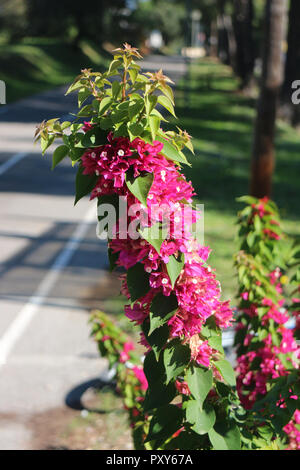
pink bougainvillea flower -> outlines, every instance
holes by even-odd
[[[148,382],[144,373],[143,368],[138,366],[134,366],[132,369],[136,377],[139,381],[141,385],[141,389],[145,391],[148,387]]]
[[[120,354],[120,362],[123,363],[124,363],[129,360],[130,356],[129,357],[129,352],[132,350],[134,350],[134,346],[132,342],[125,342],[123,348],[123,349]]]
[[[189,396],[191,393],[188,386],[187,382],[183,381],[176,380],[175,383],[176,388],[180,394]]]

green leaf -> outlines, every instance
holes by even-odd
[[[167,384],[172,379],[178,376],[187,366],[190,360],[190,349],[188,346],[184,345],[177,340],[175,340],[170,342],[164,350],[163,359],[166,372],[167,380]]]
[[[188,164],[188,162],[186,158],[183,153],[178,151],[174,146],[167,141],[167,140],[160,136],[157,136],[156,139],[157,140],[164,144],[162,152],[168,159],[182,163]]]
[[[174,105],[174,96],[172,88],[169,85],[165,84],[158,87],[161,91],[162,91],[164,95],[168,97],[172,104]]]
[[[68,155],[69,151],[69,147],[65,145],[60,145],[62,146],[57,147],[54,152],[53,154],[52,161],[52,170]]]
[[[112,121],[110,117],[103,117],[100,121],[100,128],[104,130],[108,130],[112,128],[113,126],[113,125]]]
[[[262,228],[262,223],[260,217],[257,215],[255,215],[254,218],[254,227],[256,232],[259,233],[261,232]]]
[[[236,385],[236,380],[234,371],[231,365],[227,360],[223,359],[220,360],[215,362],[214,364],[221,374],[225,380],[225,381],[229,383],[229,385],[234,386]]]
[[[147,379],[148,383],[150,389],[157,384],[164,384],[166,377],[165,370],[162,358],[157,360],[153,351],[151,351],[145,356],[144,365],[144,372]]]
[[[145,227],[141,229],[139,229],[139,232],[143,238],[155,248],[159,255],[160,253],[161,245],[166,238],[167,236],[167,230],[162,228],[160,222],[158,222],[149,227]]]
[[[107,141],[107,133],[98,127],[94,127],[94,128],[89,130],[89,131],[82,135],[80,142],[77,146],[78,147],[91,148],[98,147],[101,145],[105,144]]]
[[[213,316],[209,316],[201,330],[201,335],[206,336],[204,337],[209,338],[213,336],[216,336],[220,335],[220,330],[217,326],[215,320]]]
[[[158,360],[160,353],[162,349],[165,345],[166,344],[169,337],[169,328],[167,324],[164,324],[164,325],[157,328],[150,335],[149,333],[150,329],[150,325],[148,320],[145,320],[142,326],[142,329],[145,335],[147,341],[150,345],[151,346],[157,360]]]
[[[114,99],[118,99],[117,98],[121,90],[121,83],[117,81],[114,81],[112,84],[112,96]]]
[[[55,136],[49,136],[48,134],[47,138],[41,137],[40,141],[42,153],[43,155],[49,146],[50,147],[53,142],[55,138]]]
[[[230,394],[231,394],[231,390],[230,386],[226,384],[223,382],[217,381],[216,384],[216,390],[220,397],[227,399]]]
[[[163,450],[174,450],[178,454],[178,450],[183,451],[187,450],[188,452],[192,449],[201,449],[207,448],[206,436],[200,436],[196,433],[189,429],[185,429],[180,432],[176,437],[173,437],[163,444]],[[201,454],[195,454],[201,456]],[[179,461],[176,462],[179,463]]]
[[[174,107],[172,103],[168,97],[163,95],[160,95],[158,98],[157,102],[163,106],[166,109],[175,117],[176,117],[175,110],[174,112]]]
[[[214,425],[216,420],[216,416],[213,407],[209,404],[204,404],[203,408],[199,406],[199,402],[195,400],[188,400],[185,405],[186,413],[186,417],[187,421],[193,425],[192,428],[195,432],[201,435],[206,434]]]
[[[140,100],[131,101],[129,105],[128,112],[128,113],[130,120],[131,120],[137,115],[141,112],[144,106],[144,100],[142,99],[138,99]]]
[[[113,252],[111,248],[109,248],[108,251],[108,255],[110,270],[111,272],[117,267],[116,262],[117,261],[119,257],[119,253],[117,252]]]
[[[77,148],[76,146],[74,147],[70,147],[69,152],[70,150],[70,157],[72,161],[72,162],[73,167],[76,163],[81,157],[85,152],[87,150],[83,148]]]
[[[82,81],[78,80],[80,81],[77,81],[71,84],[65,94],[65,96],[74,91],[79,89],[83,87],[83,85]]]
[[[142,124],[138,123],[128,123],[128,131],[133,138],[139,136],[144,132],[144,128]]]
[[[76,193],[74,205],[82,198],[91,192],[95,186],[98,179],[99,178],[95,175],[96,176],[87,175],[83,175],[83,167],[81,166],[80,165],[76,175],[76,180],[75,184],[76,188]]]
[[[181,252],[177,258],[173,255],[169,256],[169,261],[166,265],[168,274],[171,281],[172,287],[173,289],[177,279],[181,272],[184,266],[185,261],[183,252],[182,254]]]
[[[116,59],[114,60],[110,63],[110,64],[108,72],[110,74],[115,71],[117,71],[118,68],[122,66],[122,62],[120,60]]]
[[[247,243],[250,249],[252,248],[255,242],[255,238],[256,238],[255,232],[249,232],[248,236],[247,237]]]
[[[155,408],[168,404],[175,398],[177,391],[174,383],[171,382],[167,385],[159,381],[158,381],[148,387],[143,405],[144,411],[148,411]]]
[[[169,437],[181,427],[183,416],[183,411],[175,405],[168,404],[157,409],[154,414],[150,422],[149,432],[145,442],[148,442],[155,439],[155,440]]]
[[[154,177],[153,173],[145,173],[135,178],[130,176],[127,171],[126,176],[126,184],[130,192],[146,207],[147,205],[147,197],[152,185]]]
[[[201,408],[205,400],[213,385],[213,375],[211,370],[202,368],[203,367],[192,366],[188,371],[186,375],[186,379],[191,393],[194,397],[199,403],[200,408]]]
[[[149,124],[151,132],[153,142],[155,140],[157,133],[160,127],[160,120],[158,116],[154,115],[150,115],[149,118]]]
[[[104,97],[100,102],[99,109],[99,113],[100,115],[107,111],[108,110],[110,106],[113,101],[111,97]]]
[[[127,276],[127,284],[131,299],[132,302],[146,295],[150,288],[149,281],[149,274],[144,270],[144,266],[140,263],[137,263],[136,265],[128,269]]]
[[[114,110],[110,115],[110,117],[113,123],[115,124],[119,124],[123,122],[125,119],[127,123],[128,117],[128,113],[126,109],[119,109],[119,107],[118,107],[114,109]]]
[[[251,196],[241,196],[243,197],[236,198],[237,203],[238,202],[242,202],[250,205],[252,204],[256,204],[258,203],[258,199]]]
[[[61,130],[65,130],[67,128],[71,126],[71,122],[69,121],[65,121],[61,123]]]
[[[78,111],[77,116],[80,117],[90,117],[93,113],[94,110],[92,105],[85,105]]]
[[[151,115],[154,115],[158,117],[161,121],[168,122],[166,118],[156,109],[153,109],[151,113]]]
[[[171,318],[178,307],[177,296],[173,293],[171,293],[170,296],[164,296],[161,292],[153,298],[150,309],[150,325],[149,334],[151,334],[155,329],[160,327],[165,324],[168,319]]]
[[[209,338],[208,341],[209,346],[210,346],[214,349],[215,349],[223,354],[224,354],[224,350],[222,346],[222,337],[220,336],[213,336]]]
[[[219,422],[208,432],[209,438],[215,450],[240,450],[241,446],[241,439],[239,430],[235,423],[227,421],[229,422]]]
[[[194,154],[194,148],[192,143],[191,140],[187,140],[189,141],[186,141],[184,145],[185,145],[186,148],[188,148],[188,150],[192,151],[190,152]]]
[[[136,80],[138,73],[138,69],[134,68],[128,70],[130,78],[132,82],[132,84],[134,84]]]
[[[154,95],[148,95],[145,102],[147,115],[150,115],[154,109],[158,101],[158,97]]]
[[[80,89],[78,93],[78,107],[80,108],[86,99],[90,96],[91,92],[88,88],[84,88],[84,87]]]

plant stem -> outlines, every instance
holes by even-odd
[[[125,68],[124,70],[122,84],[123,82],[122,97],[122,102],[125,101],[126,97],[126,83],[127,73],[127,69]]]

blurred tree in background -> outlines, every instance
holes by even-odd
[[[236,41],[236,57],[235,70],[237,74],[241,79],[241,87],[245,88],[249,86],[253,77],[254,63],[255,63],[254,50],[253,25],[254,8],[253,7],[253,0],[234,0],[234,18],[233,22]]]
[[[57,38],[77,46],[82,39],[89,39],[99,44],[106,42],[116,45],[126,41],[138,47],[144,46],[151,31],[158,30],[162,34],[165,52],[179,53],[182,47],[191,45],[191,34],[192,12],[196,10],[200,13],[200,30],[203,36],[207,52],[214,56],[218,55],[225,63],[230,64],[241,79],[241,87],[247,87],[251,81],[255,57],[259,57],[262,31],[263,7],[265,0],[96,0],[88,5],[79,0],[52,0],[50,4],[47,0],[0,0],[0,16],[1,36],[10,41],[17,41],[24,37],[44,37]]]
[[[25,0],[26,6],[26,22],[27,26],[25,34],[33,36],[67,37],[76,47],[81,39],[90,39],[100,43],[113,35],[118,42],[118,34],[121,18],[126,5],[125,0],[98,0],[92,3],[92,7],[88,7],[85,3],[79,0],[52,0],[50,9],[48,0]]]
[[[272,178],[275,164],[274,159],[274,141],[276,116],[278,101],[283,75],[283,60],[282,47],[284,39],[286,20],[286,0],[267,0],[265,10],[263,61],[260,89],[260,93],[257,106],[257,114],[254,137],[252,160],[251,189],[251,195],[261,198],[266,196],[271,198]]]
[[[128,42],[145,51],[149,44],[148,39],[153,31],[159,31],[163,40],[162,53],[180,54],[183,46],[193,46],[193,15],[196,11],[199,18],[197,33],[202,36],[199,41],[208,55],[219,58],[223,62],[231,66],[235,74],[240,80],[240,88],[248,92],[256,82],[257,75],[262,69],[264,21],[266,0],[96,0],[87,5],[79,0],[52,0],[50,4],[47,0],[0,0],[0,42],[16,43],[28,38],[52,38],[61,43],[73,46],[74,50],[79,49],[81,40],[93,41],[93,47],[101,51],[102,45],[106,49],[112,49],[122,43]],[[291,83],[299,78],[297,74],[300,67],[300,0],[290,0],[288,34],[284,84],[281,96],[286,110],[285,116],[296,125],[300,120],[299,111],[291,102]]]
[[[135,27],[134,31],[138,31],[139,33],[138,37],[144,40],[147,38],[152,30],[159,30],[162,35],[164,43],[167,49],[171,49],[171,52],[179,52],[184,43],[185,30],[186,12],[184,1],[164,0],[140,0],[136,2],[136,7],[132,14],[132,23]]]
[[[17,38],[23,35],[26,27],[26,5],[24,0],[0,0],[0,27],[3,34],[4,31],[7,40]]]

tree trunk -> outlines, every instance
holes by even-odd
[[[299,124],[300,120],[300,112],[299,105],[292,104],[291,96],[293,92],[292,85],[293,82],[300,79],[300,0],[291,0],[290,5],[289,16],[288,39],[288,47],[285,66],[285,76],[281,96],[282,101],[284,108],[284,114],[289,120],[295,124]]]
[[[283,62],[282,57],[282,45],[284,37],[286,13],[286,0],[267,0],[265,12],[265,32],[264,36],[262,73],[255,128],[252,159],[251,184],[250,190],[252,195],[256,197],[271,196],[272,178],[274,167],[274,143],[275,125],[277,104],[280,87],[282,83]]]
[[[254,63],[254,49],[252,25],[253,19],[253,0],[234,0],[234,7],[233,24],[236,41],[236,53],[235,72],[241,80],[241,89],[244,89],[250,86],[253,77]]]
[[[209,55],[212,57],[217,57],[218,53],[218,32],[216,19],[211,22],[210,29],[209,49]]]
[[[232,20],[231,16],[229,15],[224,15],[223,20],[225,28],[227,35],[228,44],[229,64],[233,69],[235,68],[236,60],[236,48],[237,50],[236,40],[233,29]]]
[[[218,39],[218,56],[222,62],[228,65],[230,64],[230,59],[229,44],[227,31],[224,19],[225,15],[225,8],[226,0],[218,0],[217,4],[218,12],[217,17]]]
[[[218,32],[218,53],[219,57],[223,63],[229,65],[233,68],[235,67],[236,45],[231,16],[226,13],[227,0],[218,0],[217,6],[218,8],[217,22]]]

